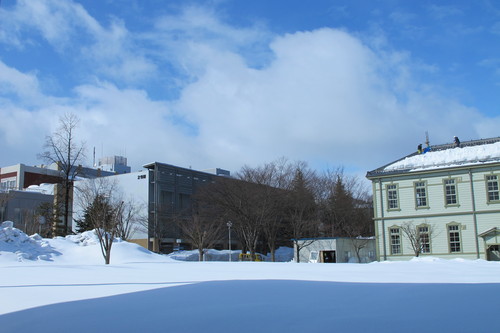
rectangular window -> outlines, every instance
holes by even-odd
[[[416,207],[426,207],[427,205],[426,182],[416,182],[415,185],[415,193],[416,203]]]
[[[448,228],[449,244],[450,252],[454,253],[455,252],[461,252],[460,235],[459,229],[459,225],[449,225]]]
[[[168,214],[173,212],[173,192],[168,191],[164,190],[160,190],[159,205],[157,208],[158,212],[156,213],[164,214]]]
[[[3,190],[16,189],[17,177],[12,177],[3,179],[2,180],[0,184],[0,189]]]
[[[387,195],[388,205],[388,209],[397,209],[399,208],[398,197],[397,189],[397,185],[387,185],[386,190],[387,188]]]
[[[401,237],[400,228],[390,228],[391,249],[391,254],[401,254]]]
[[[445,191],[445,199],[446,205],[455,205],[458,203],[457,198],[456,182],[455,179],[448,179],[444,181]]]
[[[190,208],[191,206],[191,196],[188,194],[184,194],[180,193],[178,197],[178,208],[182,210],[185,209]]]
[[[498,176],[494,175],[491,175],[486,177],[487,183],[488,201],[498,201],[500,200],[499,191]]]
[[[429,227],[427,226],[419,226],[418,229],[418,235],[420,243],[421,249],[421,253],[430,253],[430,238]]]

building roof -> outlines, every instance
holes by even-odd
[[[494,227],[491,228],[482,233],[477,236],[482,237],[484,237],[491,234],[492,235],[494,235],[498,233],[498,228]]]
[[[190,172],[202,174],[206,174],[212,176],[221,176],[230,177],[230,172],[226,170],[218,168],[211,169],[207,170],[194,170],[194,169],[177,166],[170,164],[159,162],[153,162],[145,164],[142,166],[147,169],[155,169],[156,165],[162,165],[162,166]]]
[[[367,178],[373,178],[379,176],[393,175],[420,171],[424,171],[455,167],[478,165],[500,162],[500,137],[495,138],[474,140],[462,142],[458,148],[452,143],[432,146],[431,151],[421,154],[414,152],[402,158],[367,173]]]

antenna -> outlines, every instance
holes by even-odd
[[[425,142],[428,148],[430,146],[429,135],[427,130],[425,133],[426,137],[426,141]]]

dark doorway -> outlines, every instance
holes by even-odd
[[[500,245],[496,244],[494,245],[492,245],[488,246],[487,253],[487,260],[490,261],[500,261]]]
[[[336,255],[335,251],[321,251],[321,262],[326,263],[336,263]]]

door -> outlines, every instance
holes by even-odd
[[[500,245],[496,244],[492,245],[489,245],[487,251],[487,260],[490,261],[500,261]]]
[[[322,251],[320,252],[321,256],[321,262],[326,263],[336,263],[336,252],[334,251]]]

